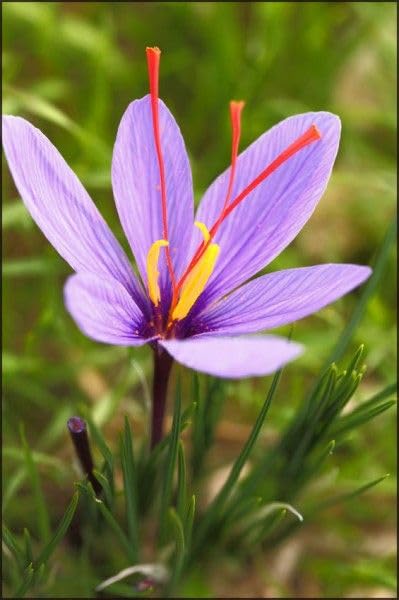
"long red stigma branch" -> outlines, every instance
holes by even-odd
[[[241,114],[245,104],[244,101],[230,101],[230,116],[232,132],[232,142],[231,165],[228,187],[221,215],[227,207],[231,197],[235,178],[239,144],[241,135]],[[210,242],[210,240],[208,243],[202,242],[198,248],[193,258],[185,272],[177,284],[176,295],[181,288],[192,269],[195,266]]]
[[[159,99],[159,69],[161,50],[156,47],[146,48],[151,100],[152,119],[155,145],[159,168],[160,179],[162,216],[162,236],[164,240],[169,241],[168,232],[167,201],[165,170],[160,137],[158,97]],[[176,287],[176,283],[173,266],[171,258],[169,245],[165,247],[167,264],[171,279],[173,291]]]
[[[215,236],[220,225],[235,208],[261,183],[285,162],[299,151],[312,143],[321,139],[321,134],[315,125],[311,125],[307,131],[299,137],[289,146],[283,151],[245,188],[232,202],[228,204],[228,196],[224,204],[221,212],[218,218],[210,229],[210,239],[206,242],[201,243],[187,269],[180,280],[177,285],[177,290],[179,290],[189,274],[201,258],[210,243]],[[229,184],[229,189],[233,186]],[[233,147],[233,155],[234,153],[234,145]]]
[[[214,233],[219,220],[222,222],[251,192],[280,166],[299,151],[310,144],[321,139],[321,135],[318,129],[315,125],[311,125],[307,131],[298,138],[287,148],[260,173],[223,211],[217,222],[212,227],[210,231],[211,237]]]
[[[242,101],[230,101],[230,113],[232,133],[232,144],[231,167],[228,188],[223,208],[224,211],[230,200],[234,182],[236,170],[236,166],[239,144],[241,133],[241,114],[245,103]]]

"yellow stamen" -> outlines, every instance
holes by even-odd
[[[197,221],[196,220],[193,224],[199,228],[204,238],[204,242],[208,242],[210,238],[210,234],[208,229],[204,223]]]
[[[160,291],[158,283],[159,274],[158,267],[159,256],[161,247],[165,247],[169,245],[169,242],[163,239],[160,239],[153,243],[148,252],[147,257],[147,272],[148,292],[151,300],[156,307],[160,301]]]
[[[220,246],[214,243],[209,245],[201,258],[197,264],[193,269],[187,278],[182,288],[179,300],[172,313],[172,320],[178,320],[183,319],[188,313],[204,289],[214,269],[220,250]],[[202,227],[199,228],[204,233]],[[205,231],[207,230],[204,224]]]

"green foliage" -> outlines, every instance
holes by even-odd
[[[125,424],[124,435],[121,444],[121,458],[124,486],[124,493],[126,505],[126,515],[128,526],[129,546],[130,550],[129,555],[130,562],[137,562],[139,553],[138,530],[137,501],[137,483],[135,459],[133,453],[133,447],[131,431],[129,422],[125,417]]]
[[[42,578],[49,560],[70,526],[78,504],[79,498],[78,492],[76,492],[73,497],[62,518],[57,528],[51,538],[41,551],[38,557],[34,559],[33,555],[31,537],[29,531],[25,528],[23,533],[24,543],[24,550],[20,547],[17,541],[5,525],[3,525],[3,540],[7,547],[13,554],[20,577],[20,583],[14,597],[19,598],[24,597],[31,588],[40,582]]]

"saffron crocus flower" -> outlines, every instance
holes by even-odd
[[[371,274],[369,267],[346,264],[325,264],[270,273],[245,283],[267,265],[291,242],[310,217],[327,185],[338,148],[340,133],[340,118],[328,112],[311,112],[290,117],[266,132],[238,156],[242,102],[232,102],[230,106],[233,138],[231,166],[212,183],[201,201],[194,220],[193,190],[189,161],[180,131],[172,115],[158,96],[159,49],[149,47],[147,54],[151,94],[130,104],[122,118],[115,143],[112,165],[112,183],[118,214],[135,258],[140,278],[136,276],[127,257],[79,181],[47,138],[25,119],[12,116],[3,117],[3,142],[8,163],[21,196],[31,215],[48,239],[75,271],[64,286],[66,307],[82,331],[94,340],[117,345],[138,346],[149,343],[155,351],[153,428],[153,445],[161,438],[167,379],[173,359],[191,368],[222,377],[243,377],[268,374],[300,355],[301,345],[273,335],[249,335],[290,323],[317,311],[362,283]]]

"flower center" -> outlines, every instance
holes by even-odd
[[[195,222],[195,224],[201,231],[204,237],[204,241],[207,245],[206,249],[201,258],[196,264],[194,268],[189,273],[180,289],[180,295],[176,305],[171,307],[171,321],[183,319],[188,313],[204,289],[214,269],[220,250],[220,246],[215,243],[210,243],[210,233],[204,224],[200,222]]]
[[[203,238],[186,270],[177,283],[175,276],[169,248],[166,185],[165,170],[160,137],[159,118],[158,89],[160,50],[156,48],[146,48],[150,84],[151,106],[154,140],[159,169],[162,213],[162,238],[154,242],[150,248],[147,257],[147,282],[149,297],[156,308],[160,302],[158,262],[161,247],[165,247],[167,265],[172,285],[172,298],[166,330],[171,330],[174,322],[185,318],[204,289],[214,270],[221,246],[212,242],[220,226],[231,213],[254,189],[283,164],[303,148],[321,139],[321,134],[314,124],[284,150],[237,196],[231,202],[231,197],[235,178],[239,144],[241,131],[241,113],[245,103],[241,101],[230,101],[230,113],[232,132],[232,143],[231,166],[226,196],[219,216],[209,230],[203,222],[194,223],[202,231]]]

